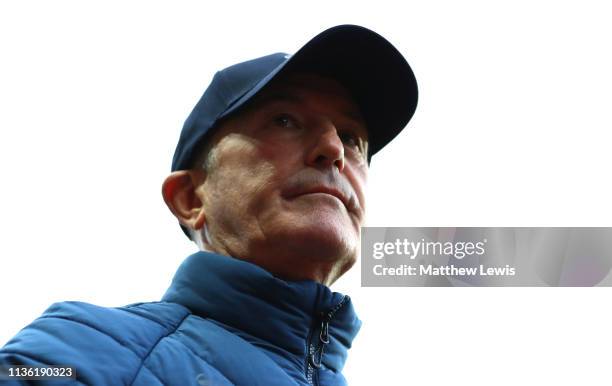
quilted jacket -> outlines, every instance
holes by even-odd
[[[45,366],[50,365],[74,366],[77,380],[51,381],[47,384],[123,385],[266,386],[347,385],[341,372],[351,344],[361,325],[349,298],[313,281],[284,281],[273,276],[262,268],[245,261],[206,252],[199,252],[190,256],[181,264],[168,290],[159,302],[139,303],[117,308],[102,307],[82,302],[63,302],[53,304],[44,314],[22,330],[0,350],[0,366],[17,365]],[[0,386],[26,383],[22,381],[0,381]]]

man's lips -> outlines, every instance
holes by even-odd
[[[329,195],[334,197],[341,201],[344,205],[346,207],[348,207],[347,201],[342,194],[342,193],[337,190],[329,189],[325,188],[321,188],[319,189],[315,189],[301,193],[301,194],[298,195],[303,195],[320,193]]]
[[[347,196],[347,195],[340,190],[332,187],[320,186],[316,186],[287,194],[286,197],[290,199],[310,194],[320,193],[329,195],[334,197],[341,201],[344,205],[347,210],[351,211],[354,209],[351,203],[351,201]]]

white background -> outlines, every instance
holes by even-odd
[[[366,26],[385,36],[406,56],[420,83],[420,100],[416,115],[401,136],[374,158],[370,169],[368,226],[611,226],[610,142],[612,89],[611,14],[603,1],[427,1],[415,2],[252,2],[243,4],[214,2],[106,1],[5,1],[0,7],[0,177],[0,346],[57,300],[80,300],[110,307],[161,298],[179,264],[195,247],[186,240],[161,198],[161,183],[168,172],[181,125],[209,82],[214,71],[240,61],[279,51],[293,52],[318,32],[335,24],[351,23]],[[351,385],[591,385],[610,384],[609,362],[612,333],[611,289],[507,288],[361,288],[358,266],[332,288],[351,295],[364,324],[344,370]]]

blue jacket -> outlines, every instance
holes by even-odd
[[[247,386],[302,385],[346,385],[341,372],[350,346],[361,325],[349,298],[313,281],[288,282],[277,278],[254,264],[225,256],[200,251],[185,260],[178,269],[170,287],[160,302],[139,303],[117,308],[101,307],[81,302],[64,302],[53,304],[44,314],[22,330],[0,350],[0,366],[15,365],[68,365],[76,367],[77,381],[50,382],[49,385],[72,384],[103,385],[176,385],[212,386],[235,385]],[[0,381],[0,386],[19,383]]]

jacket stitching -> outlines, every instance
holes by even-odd
[[[88,323],[82,321],[60,316],[50,315],[42,316],[37,319],[47,319],[52,318],[70,321],[90,328],[104,335],[109,337],[117,343],[138,357],[135,352],[131,349],[123,342],[114,336],[107,332],[103,331]]]
[[[141,363],[134,375],[129,385],[133,385],[134,382],[137,376],[140,372],[145,363],[145,362],[160,342],[163,339],[167,337],[177,330],[177,326],[180,326],[183,322],[190,314],[186,314],[176,326],[174,326],[174,329],[170,330],[164,335],[160,336],[156,342],[152,346],[145,356],[141,359]],[[159,379],[159,378],[154,372],[153,374]],[[147,369],[151,370],[147,366]]]
[[[149,367],[143,362],[143,363],[138,373],[144,368],[148,370],[162,385],[166,386],[166,384],[161,378],[158,374],[157,374]]]
[[[178,339],[175,337],[169,336],[170,339],[173,339],[179,343],[192,353],[192,354],[200,359],[210,366],[212,368],[216,370],[229,382],[233,385],[236,386],[236,383],[235,383],[229,379],[225,373],[222,373],[220,369],[214,366],[210,362],[194,351],[182,341]],[[178,335],[181,332],[177,332]]]
[[[131,314],[154,322],[165,328],[167,327],[167,324],[164,324],[165,321],[157,319],[155,315],[150,315],[144,316],[133,310],[134,308],[145,309],[147,307],[140,307],[141,305],[152,304],[156,305],[165,303],[166,304],[171,304],[166,302],[149,302],[147,303],[139,303],[126,306],[117,308],[115,309],[127,312]],[[172,324],[172,327],[175,328],[179,325],[177,324]],[[177,304],[176,302],[172,304]],[[186,313],[189,314],[189,312]]]
[[[225,379],[233,385],[236,386],[237,384],[233,381],[228,378],[226,374],[221,372],[221,370],[217,367],[213,366],[213,364],[209,361],[204,358],[188,346],[182,341],[173,336],[168,337],[175,340],[185,347],[194,355],[199,358],[221,374]],[[182,335],[181,331],[177,330],[175,335]],[[250,342],[245,341],[246,344],[250,344]],[[296,380],[296,385],[298,384]],[[274,363],[279,364],[273,361]],[[264,354],[262,353],[262,355],[266,355]]]

